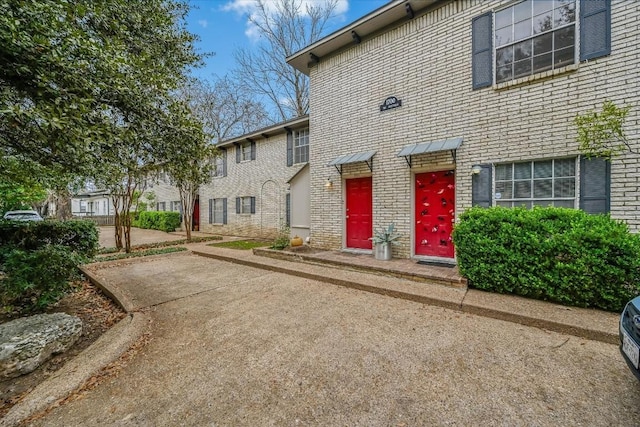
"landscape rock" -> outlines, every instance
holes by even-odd
[[[82,322],[79,318],[62,313],[53,314],[41,314],[13,320],[0,325],[0,380],[12,378],[31,372],[55,354],[62,353],[73,345],[82,334]]]

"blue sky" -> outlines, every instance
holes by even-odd
[[[249,48],[256,43],[256,39],[251,37],[251,29],[248,25],[247,18],[251,11],[252,0],[189,0],[192,9],[187,19],[188,30],[193,33],[198,34],[201,40],[197,43],[197,49],[201,52],[214,52],[215,55],[206,59],[206,67],[194,71],[193,75],[205,79],[209,79],[215,74],[222,76],[231,70],[234,65],[233,51],[240,47]],[[348,24],[385,4],[389,0],[338,0],[338,15],[329,24],[326,30],[328,34]],[[319,0],[301,0],[314,2]]]

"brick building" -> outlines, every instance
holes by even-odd
[[[640,2],[567,0],[543,1],[397,1],[386,5],[287,58],[289,64],[310,76],[310,145],[311,238],[314,245],[324,248],[369,251],[371,230],[395,222],[403,237],[394,251],[396,256],[454,261],[454,251],[449,237],[458,215],[472,205],[490,206],[549,205],[579,208],[592,212],[610,212],[612,217],[626,221],[633,230],[640,228],[638,156],[627,153],[610,163],[600,159],[586,160],[578,151],[574,121],[577,114],[600,108],[606,99],[620,106],[632,106],[625,127],[631,141],[637,142],[639,134]]]
[[[309,119],[305,116],[221,142],[217,146],[221,151],[210,183],[203,185],[200,189],[200,230],[217,234],[272,238],[276,236],[289,225],[305,228],[305,224],[290,224],[291,211],[295,211],[294,217],[301,218],[300,213],[308,210],[308,201],[301,197],[296,198],[294,193],[290,192],[291,180],[297,181],[305,174],[303,170],[309,159]],[[308,192],[308,183],[305,191],[303,187],[301,195]]]

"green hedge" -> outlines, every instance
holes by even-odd
[[[77,267],[95,255],[98,249],[98,232],[96,226],[92,221],[44,221],[34,222],[0,221],[0,269],[4,274],[0,279],[0,302],[4,310],[10,313],[19,314],[26,312],[40,311],[64,296],[73,286],[71,281],[78,277]]]
[[[494,292],[513,294],[575,306],[598,308],[611,311],[620,311],[628,300],[640,294],[640,236],[630,233],[626,225],[605,215],[591,215],[579,210],[559,208],[512,209],[498,208],[472,208],[462,214],[453,234],[460,274],[468,278],[471,287]]]
[[[139,212],[138,219],[133,222],[133,226],[145,229],[153,229],[167,232],[171,232],[180,226],[180,215],[178,212],[162,211],[142,211],[144,212]]]

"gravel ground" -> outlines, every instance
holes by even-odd
[[[432,425],[539,426],[640,426],[640,385],[627,369],[616,346],[364,292],[183,254],[98,270],[103,279],[120,285],[140,307],[150,311],[154,322],[151,341],[120,374],[87,393],[84,398],[56,409],[33,424],[46,426],[129,425],[293,426],[300,425],[398,426]]]

